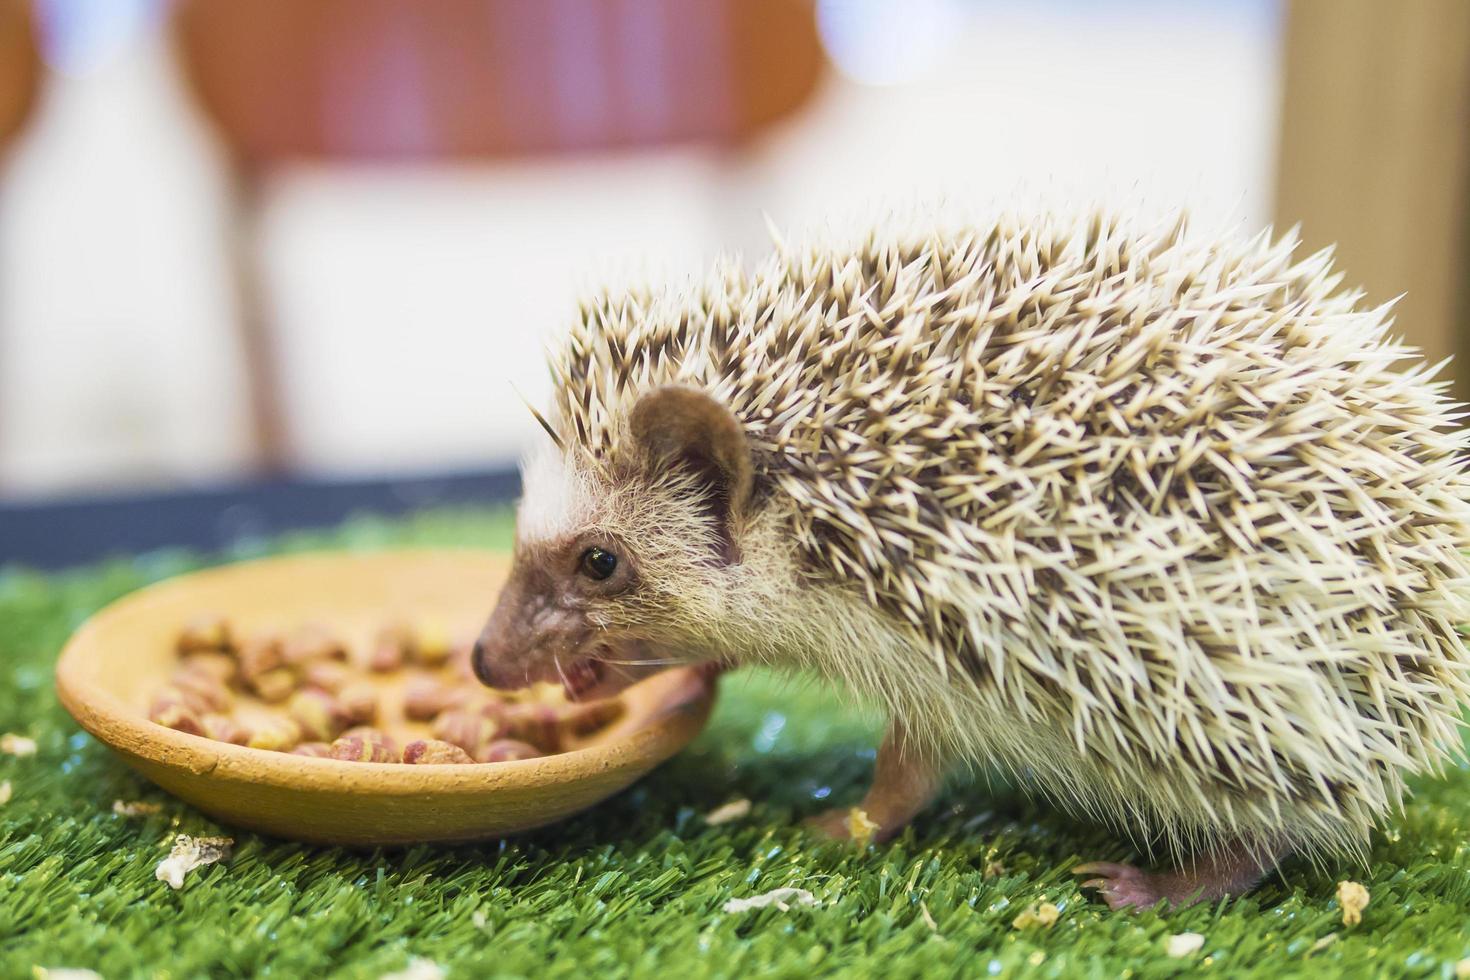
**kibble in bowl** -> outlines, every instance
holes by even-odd
[[[557,688],[494,693],[468,674],[468,640],[482,623],[509,568],[503,556],[456,551],[359,556],[321,555],[262,560],[189,575],[140,591],[103,610],[76,633],[57,664],[58,691],[76,720],[145,776],[224,823],[295,839],[348,844],[403,843],[493,837],[554,822],[616,792],[680,749],[704,725],[713,699],[710,683],[694,671],[676,670],[652,678],[609,702],[568,703]]]

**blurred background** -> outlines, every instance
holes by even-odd
[[[607,281],[691,276],[724,251],[756,258],[768,249],[766,217],[783,230],[864,225],[893,207],[937,207],[982,215],[1001,207],[1112,205],[1160,213],[1187,206],[1205,227],[1240,233],[1301,222],[1310,247],[1338,241],[1346,273],[1379,300],[1405,292],[1399,327],[1437,357],[1457,352],[1470,296],[1463,271],[1470,226],[1470,3],[1456,0],[503,0],[0,0],[0,519],[0,557],[36,558],[37,515],[52,515],[85,537],[78,502],[151,501],[132,524],[193,500],[216,536],[229,533],[210,494],[262,487],[311,488],[320,513],[514,491],[513,462],[535,430],[521,399],[545,401],[542,344],[573,317],[577,298]]]

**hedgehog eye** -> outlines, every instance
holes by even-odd
[[[614,554],[599,547],[593,547],[586,550],[582,555],[580,561],[581,571],[589,577],[596,580],[606,580],[616,571],[618,564],[618,557]]]

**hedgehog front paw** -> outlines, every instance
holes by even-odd
[[[803,827],[823,836],[835,840],[843,840],[850,839],[846,824],[847,811],[834,809],[821,812],[805,819],[802,823]]]
[[[1073,873],[1099,876],[1083,882],[1080,887],[1088,889],[1096,889],[1110,908],[1115,911],[1128,909],[1135,910],[1150,908],[1170,898],[1158,877],[1131,865],[1111,862],[1088,862],[1072,868]]]

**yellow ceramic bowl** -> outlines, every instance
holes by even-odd
[[[173,643],[179,628],[204,611],[224,614],[242,631],[321,622],[347,638],[358,638],[389,621],[432,622],[450,632],[472,634],[487,614],[509,568],[503,556],[462,550],[364,555],[324,554],[261,560],[194,573],[136,592],[98,613],[73,635],[57,665],[60,700],[80,724],[147,778],[225,824],[304,841],[361,845],[470,840],[499,836],[552,823],[617,793],[681,749],[703,728],[712,707],[713,688],[696,672],[684,668],[655,676],[624,693],[625,714],[572,751],[533,760],[479,765],[414,765],[341,762],[240,747],[166,729],[147,720],[147,703],[176,667]]]

